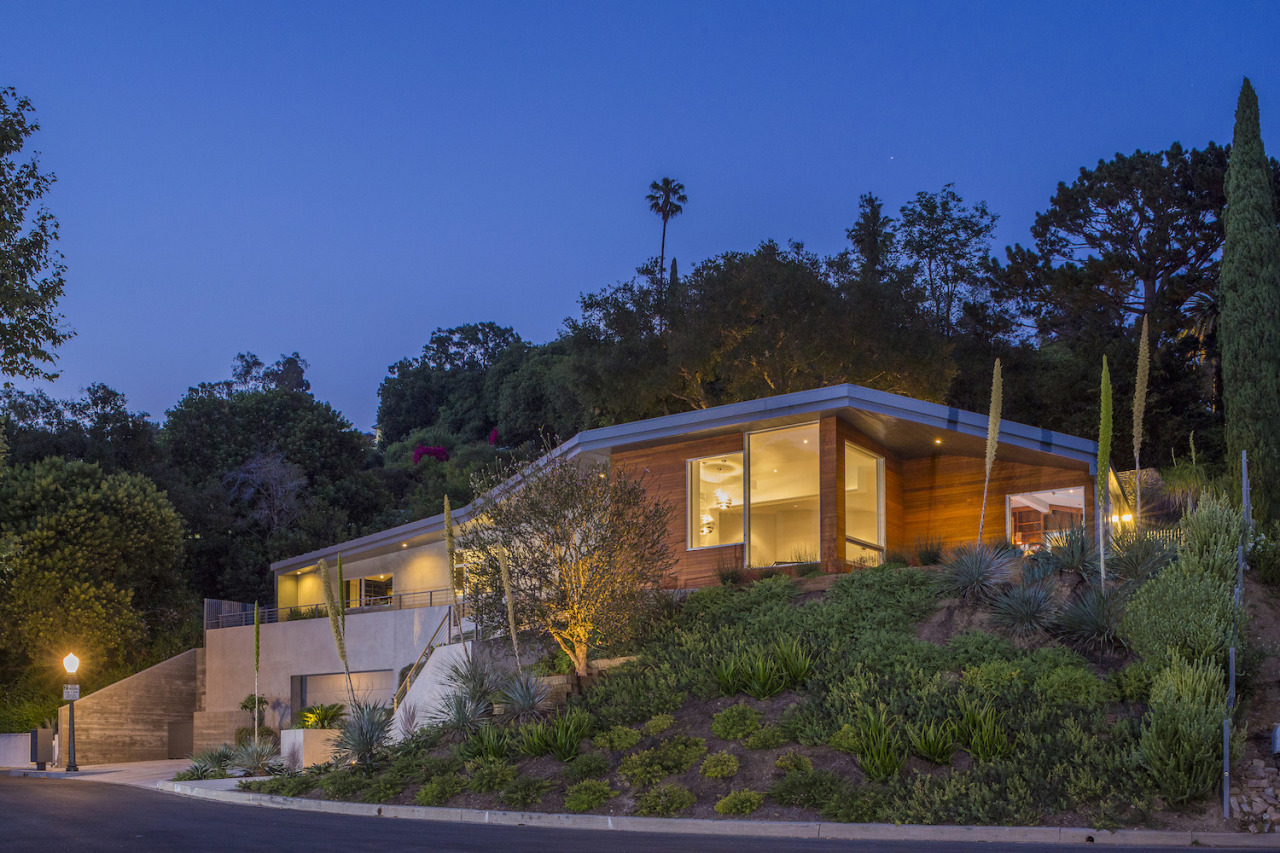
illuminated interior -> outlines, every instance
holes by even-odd
[[[883,459],[851,443],[845,443],[845,517],[846,559],[852,562],[881,562],[885,543],[883,501]]]
[[[1053,533],[1078,527],[1084,523],[1084,492],[1082,486],[1068,489],[1050,490],[1012,495],[1007,498],[1008,516],[1008,533],[1011,543],[1026,550],[1036,550],[1044,545],[1047,537]]]
[[[689,541],[691,549],[743,543],[744,524],[743,466],[743,454],[739,452],[719,456],[692,460],[688,462],[689,502]]]
[[[808,425],[753,433],[748,436],[750,475],[748,527],[750,534],[747,562],[749,566],[767,566],[779,563],[817,562],[819,552],[819,475],[818,424]]]

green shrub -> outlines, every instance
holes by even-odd
[[[861,751],[863,742],[859,728],[851,724],[845,724],[829,738],[828,745],[837,750],[852,754],[857,754]]]
[[[336,729],[345,714],[346,708],[342,703],[312,705],[302,709],[299,713],[296,727],[306,729]]]
[[[1130,599],[1120,630],[1126,644],[1146,662],[1153,672],[1162,669],[1176,656],[1189,660],[1223,661],[1233,620],[1234,600],[1231,583],[1199,569],[1182,557],[1174,564],[1141,586]]]
[[[375,778],[370,786],[364,790],[362,798],[364,802],[375,803],[384,803],[389,801],[402,793],[407,783],[405,779],[389,774],[385,774]]]
[[[706,753],[705,740],[682,735],[676,735],[652,748],[628,755],[620,763],[619,774],[632,785],[638,787],[655,784],[665,777],[686,771]]]
[[[1218,781],[1222,759],[1223,719],[1227,717],[1226,697],[1222,673],[1215,664],[1204,662],[1189,664],[1176,658],[1154,678],[1148,709],[1138,747],[1139,756],[1156,786],[1169,803],[1178,804],[1198,798],[1212,790]]]
[[[717,779],[730,778],[737,774],[739,767],[739,761],[737,757],[726,751],[722,751],[709,755],[704,760],[699,771],[704,777]]]
[[[884,792],[867,786],[855,786],[844,784],[821,806],[820,811],[823,818],[833,822],[856,823],[869,823],[882,821],[887,798]]]
[[[971,630],[951,638],[946,645],[946,667],[953,669],[960,669],[980,665],[991,660],[1002,660],[1011,661],[1020,656],[1018,651],[1007,638],[990,634],[980,630]]]
[[[311,775],[279,775],[272,778],[241,783],[241,788],[264,794],[291,797],[302,797],[314,790],[319,784],[319,778]]]
[[[1091,582],[1070,599],[1057,616],[1054,625],[1055,631],[1066,640],[1080,647],[1102,649],[1112,649],[1120,644],[1119,629],[1125,606],[1125,593],[1120,587]]]
[[[1033,684],[1033,692],[1048,704],[1059,706],[1074,706],[1089,709],[1093,709],[1104,703],[1109,697],[1108,685],[1100,680],[1084,667],[1069,665],[1055,668],[1039,676]]]
[[[943,572],[940,579],[943,588],[948,594],[970,600],[987,600],[1008,580],[1017,558],[1015,553],[981,543],[963,545],[955,548],[943,563]]]
[[[714,715],[711,724],[711,730],[714,735],[725,740],[734,740],[747,737],[759,729],[761,725],[761,714],[743,703],[738,703]]]
[[[696,796],[687,788],[678,784],[666,784],[655,786],[636,797],[636,807],[634,811],[635,815],[666,817],[674,815],[691,807],[696,803]]]
[[[610,762],[605,756],[599,753],[594,752],[582,754],[568,763],[564,771],[563,776],[570,785],[587,779],[600,777],[606,775],[610,768]]]
[[[784,806],[798,806],[815,809],[819,809],[847,783],[836,774],[828,770],[796,769],[786,773],[769,791],[770,798]]]
[[[370,783],[370,779],[363,774],[345,768],[333,772],[321,777],[320,785],[327,800],[354,800],[359,798]]]
[[[468,778],[467,786],[470,790],[480,793],[496,791],[514,780],[516,776],[516,769],[501,758],[479,758],[467,761],[464,766]]]
[[[1020,663],[998,659],[985,662],[977,666],[965,669],[962,675],[962,683],[984,699],[1014,701],[1024,686],[1024,677]]]
[[[1116,694],[1121,700],[1132,703],[1145,703],[1149,697],[1152,680],[1155,674],[1148,665],[1139,660],[1109,674],[1109,680]]]
[[[1052,588],[1044,583],[1022,583],[995,593],[991,600],[992,622],[999,628],[1015,636],[1024,637],[1047,631],[1052,625],[1057,610]]]
[[[416,804],[424,806],[442,806],[463,790],[465,784],[464,780],[459,774],[451,773],[433,777],[418,790],[414,798]]]
[[[592,741],[594,747],[610,751],[620,751],[633,748],[639,741],[642,735],[637,729],[621,726],[614,726],[607,731],[597,734]]]
[[[950,720],[945,720],[940,723],[935,721],[925,722],[907,726],[908,739],[917,755],[936,764],[943,765],[950,765],[956,746],[957,739],[955,723]]]
[[[763,725],[743,740],[743,744],[749,749],[767,749],[776,748],[786,742],[786,738],[781,729],[773,725]]]
[[[747,789],[733,791],[715,804],[714,808],[717,813],[724,815],[744,815],[751,814],[763,804],[763,794]]]
[[[1249,566],[1255,571],[1260,581],[1273,586],[1280,585],[1280,521],[1276,521],[1268,528],[1256,527],[1248,558]]]
[[[641,728],[642,734],[653,736],[664,732],[670,729],[674,724],[674,717],[669,714],[658,714],[653,717],[644,724]]]
[[[521,775],[503,787],[498,796],[499,801],[504,805],[513,808],[526,808],[539,802],[543,797],[553,786],[552,781]]]
[[[606,782],[593,779],[588,779],[571,786],[567,791],[564,804],[566,809],[572,812],[585,812],[597,808],[609,799],[618,796],[619,792],[611,789]]]
[[[1187,514],[1181,521],[1182,538],[1179,550],[1179,561],[1192,565],[1218,580],[1233,584],[1237,573],[1237,547],[1241,544],[1244,527],[1242,514],[1224,497],[1208,492],[1203,495],[1194,512]]]
[[[779,755],[775,762],[775,767],[785,773],[796,771],[800,771],[807,772],[812,770],[812,761],[807,757],[800,754],[793,750],[789,750]]]

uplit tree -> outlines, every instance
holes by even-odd
[[[509,630],[508,616],[523,629],[546,634],[573,660],[577,675],[587,675],[587,654],[593,648],[627,639],[639,629],[650,596],[674,565],[667,542],[670,507],[650,495],[641,479],[605,464],[578,459],[546,458],[533,466],[507,471],[503,481],[489,480],[477,484],[477,491],[487,495],[481,498],[477,519],[458,532],[457,549],[468,565],[467,594],[475,606],[476,617],[491,631]],[[503,583],[504,561],[509,573],[509,583]],[[503,591],[509,588],[511,611]]]

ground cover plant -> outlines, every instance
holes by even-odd
[[[840,577],[823,594],[800,596],[795,579],[779,575],[739,587],[721,586],[692,593],[638,649],[636,659],[614,668],[558,711],[476,719],[454,727],[445,716],[432,731],[386,747],[371,777],[349,765],[249,785],[293,795],[453,806],[691,817],[922,823],[1160,825],[1160,803],[1195,809],[1217,780],[1207,759],[1221,738],[1222,695],[1217,646],[1199,639],[1214,633],[1214,617],[1170,627],[1142,614],[1175,606],[1159,579],[1177,579],[1183,564],[1204,565],[1205,588],[1220,596],[1213,560],[1179,552],[1172,564],[1137,571],[1102,594],[1102,617],[1087,629],[1108,639],[1085,642],[1056,626],[1000,634],[971,629],[933,637],[926,626],[947,607],[988,613],[1012,586],[1044,586],[1068,604],[1099,588],[1099,579],[1072,567],[1058,571],[1042,556],[999,567],[989,591],[968,595],[939,581],[947,568],[871,567]],[[756,667],[778,682],[758,691],[749,688]],[[1195,650],[1200,661],[1183,661],[1181,650]]]

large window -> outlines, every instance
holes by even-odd
[[[852,562],[881,562],[884,546],[883,485],[883,459],[851,443],[845,443],[845,515],[846,559]]]
[[[748,435],[749,487],[749,548],[746,561],[752,566],[768,566],[776,563],[815,562],[819,559],[819,477],[818,424],[757,432]]]
[[[743,453],[739,452],[688,461],[689,506],[689,548],[701,548],[743,543],[744,526]]]

